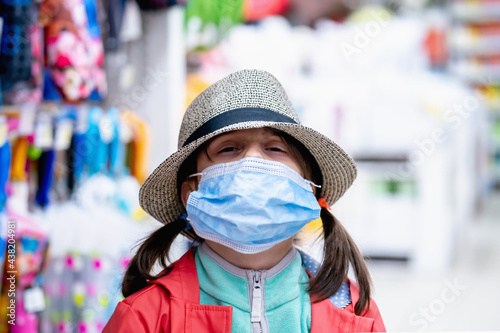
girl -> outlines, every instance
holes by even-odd
[[[329,206],[339,199],[356,178],[355,163],[341,148],[325,136],[301,124],[282,86],[271,74],[258,70],[244,70],[229,75],[203,91],[189,106],[184,116],[179,135],[179,149],[162,163],[149,177],[140,189],[140,204],[147,212],[165,225],[145,240],[128,266],[122,284],[123,301],[119,303],[103,332],[339,332],[384,331],[384,325],[376,305],[370,298],[370,277],[361,254],[347,232],[329,211]],[[294,237],[303,226],[320,216],[323,224],[324,256],[321,266],[293,246]],[[179,260],[167,267],[167,261],[171,244],[180,233],[197,243]],[[151,270],[158,261],[164,270],[153,276]],[[347,279],[347,273],[351,265],[357,282]]]

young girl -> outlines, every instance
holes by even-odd
[[[180,129],[178,150],[168,158],[149,176],[140,191],[141,207],[164,225],[145,240],[130,263],[122,283],[123,301],[119,303],[104,332],[345,332],[385,331],[384,325],[376,305],[370,298],[370,277],[362,256],[350,236],[329,211],[329,207],[341,197],[356,178],[356,167],[353,161],[340,147],[325,136],[302,125],[280,83],[269,73],[258,70],[244,70],[229,75],[203,91],[188,107]],[[321,265],[295,248],[293,242],[298,231],[309,222],[320,217],[323,224],[324,255]],[[167,267],[167,260],[172,242],[180,233],[197,243],[179,260]],[[164,270],[157,275],[152,275],[151,270],[157,261]],[[350,265],[355,273],[356,282],[347,278]]]

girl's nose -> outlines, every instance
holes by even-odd
[[[259,145],[251,145],[247,147],[244,157],[251,157],[264,159],[264,155]]]

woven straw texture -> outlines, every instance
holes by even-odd
[[[178,150],[159,165],[147,179],[140,189],[139,198],[141,207],[160,222],[169,223],[178,219],[185,211],[178,195],[177,184],[177,176],[180,166],[189,155],[205,142],[220,134],[234,130],[265,127],[275,128],[289,134],[301,142],[311,153],[316,160],[322,173],[323,181],[321,194],[331,206],[340,198],[351,185],[356,177],[357,171],[354,161],[335,143],[327,137],[316,131],[301,125],[298,117],[285,91],[276,78],[267,72],[259,70],[244,70],[232,74],[215,83],[205,90],[190,104],[183,118],[179,135]],[[214,117],[228,111],[240,109],[241,108],[262,108],[285,115],[295,120],[298,124],[264,121],[248,121],[229,125],[203,136],[184,146],[187,139],[201,126]]]
[[[199,94],[189,106],[182,121],[178,142],[178,150],[182,147],[190,135],[199,127],[214,117],[227,111],[243,108],[261,108],[270,110],[290,117],[298,123],[301,123],[284,89],[275,77],[266,72],[254,70],[245,70],[234,73],[215,83]]]

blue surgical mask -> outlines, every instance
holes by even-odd
[[[238,161],[213,165],[192,176],[201,175],[201,179],[197,190],[190,193],[187,203],[188,220],[196,233],[202,238],[216,242],[231,248],[241,253],[257,253],[269,249],[276,244],[293,236],[304,226],[311,221],[319,218],[321,209],[312,190],[313,183],[305,179],[294,170],[282,163],[256,158],[245,158]]]

